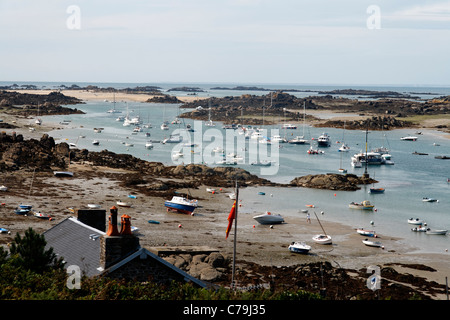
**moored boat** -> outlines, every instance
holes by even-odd
[[[366,230],[362,228],[360,228],[356,230],[358,234],[362,235],[363,236],[373,237],[377,237],[375,231],[373,230]]]
[[[446,235],[448,230],[446,230],[432,229],[428,228],[426,231],[426,234],[433,235]]]
[[[371,204],[369,200],[365,200],[360,203],[352,202],[349,204],[349,208],[355,209],[372,210],[373,210],[374,206],[374,205]]]
[[[439,200],[434,198],[424,197],[423,197],[422,201],[425,202],[439,202]]]
[[[308,245],[304,242],[293,242],[289,245],[288,250],[294,253],[306,254],[311,250],[311,246]]]
[[[131,204],[120,200],[116,202],[117,205],[121,207],[131,207]]]
[[[312,240],[315,242],[319,244],[327,245],[328,244],[332,244],[332,240],[331,236],[324,234],[319,234],[314,236],[313,235]]]
[[[420,225],[424,224],[423,220],[422,220],[418,218],[410,218],[407,220],[409,224],[418,225]]]
[[[318,146],[325,147],[329,147],[331,143],[330,140],[330,136],[326,133],[321,133],[323,134],[319,136],[317,140],[318,144]]]
[[[384,193],[385,189],[383,188],[375,188],[373,187],[369,189],[369,193],[373,194],[377,194]]]
[[[73,177],[73,172],[67,171],[54,171],[54,176],[59,177]]]

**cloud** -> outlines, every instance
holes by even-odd
[[[450,1],[445,1],[447,2],[443,2],[425,5],[416,5],[393,13],[390,17],[397,20],[421,21],[424,22],[450,22]]]

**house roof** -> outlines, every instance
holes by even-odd
[[[202,281],[190,275],[182,270],[146,249],[141,247],[139,250],[123,259],[119,262],[112,266],[102,272],[102,274],[107,274],[121,267],[134,259],[139,258],[141,259],[150,258],[156,261],[165,267],[171,269],[179,274],[183,277],[185,281],[189,282],[189,281],[201,287],[206,287],[206,284]]]
[[[73,265],[78,265],[82,273],[89,277],[100,274],[103,269],[99,269],[100,265],[100,237],[106,233],[89,226],[79,221],[73,216],[62,221],[43,233],[47,244],[46,249],[53,247],[54,253],[63,258],[66,263],[66,267]]]

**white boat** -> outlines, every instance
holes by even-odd
[[[312,155],[319,154],[324,154],[324,151],[323,150],[313,149],[312,145],[307,151],[308,154],[314,154]]]
[[[224,153],[224,149],[221,147],[214,147],[212,151],[215,153]]]
[[[430,228],[428,228],[425,226],[418,226],[420,227],[415,227],[411,229],[411,231],[418,232],[425,232]]]
[[[289,245],[288,250],[294,253],[306,254],[311,250],[311,246],[308,245],[304,242],[293,242]]]
[[[91,143],[94,145],[98,145],[101,143],[97,140],[95,140]]]
[[[193,211],[198,207],[198,200],[191,200],[183,197],[177,196],[173,196],[171,200],[166,200],[165,203],[165,208],[166,206],[168,212],[170,211],[174,211],[180,213],[188,214],[193,215]]]
[[[376,234],[374,230],[366,230],[362,228],[360,228],[356,230],[358,234],[368,237],[376,237]]]
[[[180,151],[174,151],[172,154],[172,159],[175,160],[180,159],[178,158],[184,157],[184,155],[182,151],[183,150],[178,150]]]
[[[131,207],[131,204],[128,203],[120,200],[116,202],[117,205],[121,207]]]
[[[304,137],[302,136],[296,136],[296,137],[290,140],[288,140],[288,143],[293,144],[308,144],[308,140],[304,139]]]
[[[162,142],[163,144],[168,143],[181,143],[183,139],[183,137],[181,135],[177,134],[173,135],[170,135],[170,137],[163,140]]]
[[[132,143],[127,143],[129,142],[125,143],[125,146],[129,147],[133,147],[135,145]]]
[[[439,202],[439,200],[434,198],[423,197],[422,201],[425,202]]]
[[[4,192],[8,190],[8,187],[7,187],[3,185],[1,186],[0,187],[0,191],[4,191]]]
[[[281,143],[285,143],[288,141],[284,138],[283,138],[279,135],[274,135],[271,139],[271,141]]]
[[[206,191],[209,193],[216,193],[216,189],[212,188],[206,188]]]
[[[41,213],[39,210],[38,212],[34,212],[34,214],[33,215],[38,218],[43,219],[51,219],[51,216],[47,214]]]
[[[407,136],[399,138],[404,141],[415,141],[419,138],[415,136]]]
[[[340,148],[337,150],[340,152],[347,152],[351,149],[350,148],[347,144],[343,143],[345,144],[342,144]]]
[[[409,224],[418,225],[420,225],[424,224],[423,220],[422,220],[418,218],[410,218],[407,220]]]
[[[161,130],[169,130],[169,126],[165,123],[161,124]]]
[[[318,146],[327,147],[329,147],[331,142],[330,141],[330,136],[326,133],[321,133],[323,134],[319,136],[317,140],[318,144]]]
[[[272,213],[267,211],[266,213],[252,217],[254,219],[261,224],[279,224],[284,222],[284,218],[281,215],[277,214],[272,214]]]
[[[147,141],[145,145],[145,148],[148,149],[152,149],[153,148],[153,144],[152,141]]]
[[[93,209],[97,209],[101,208],[101,205],[97,204],[88,204],[88,206],[87,204],[88,208]]]
[[[332,240],[331,236],[324,234],[320,234],[313,236],[312,239],[315,242],[319,244],[323,244],[324,245],[328,244],[332,244]]]
[[[430,229],[429,228],[426,230],[426,234],[433,235],[446,235],[448,230],[444,230]]]
[[[381,242],[377,241],[374,241],[367,239],[361,241],[367,246],[376,247],[384,248]]]
[[[272,162],[271,161],[263,160],[264,161],[260,161],[252,162],[251,165],[256,166],[271,166],[272,164]]]
[[[228,195],[230,199],[235,200],[236,199],[236,195],[233,191],[233,193],[229,193]]]

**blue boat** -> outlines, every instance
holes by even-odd
[[[192,215],[194,210],[197,208],[198,204],[198,200],[190,200],[186,198],[178,196],[173,196],[172,200],[166,200],[165,203],[165,207],[166,205],[168,211],[174,211],[179,213],[183,213]]]

